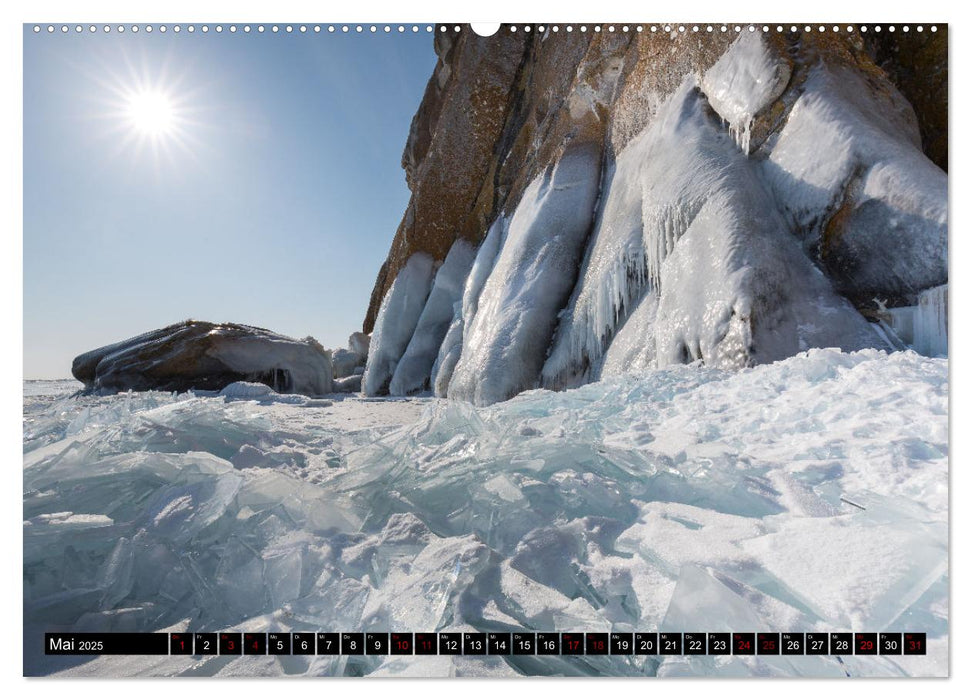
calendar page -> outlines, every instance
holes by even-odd
[[[459,677],[940,677],[949,675],[948,29],[947,23],[614,22],[444,23],[81,23],[23,24],[23,673],[27,676]]]

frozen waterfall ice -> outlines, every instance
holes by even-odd
[[[555,328],[557,316],[570,294],[591,224],[600,183],[600,156],[597,148],[582,145],[567,150],[557,163],[527,187],[519,204],[509,219],[507,232],[492,269],[479,295],[475,316],[466,322],[462,351],[448,387],[448,396],[483,404],[500,401],[538,385],[543,359]]]
[[[390,383],[389,394],[398,396],[411,394],[429,388],[431,372],[450,326],[454,315],[454,306],[461,300],[466,278],[476,256],[472,246],[464,240],[458,240],[452,246],[441,267],[437,270],[432,287],[409,343],[396,367]]]
[[[397,277],[383,300],[370,342],[366,367],[362,382],[362,390],[368,395],[386,394],[398,363],[405,351],[415,331],[431,289],[435,268],[434,261],[427,254],[417,253],[410,258]]]

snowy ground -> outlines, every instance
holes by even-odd
[[[817,351],[735,374],[690,365],[600,382],[565,392],[532,391],[485,409],[441,399],[371,400],[350,397],[295,403],[156,394],[70,399],[75,383],[24,383],[24,561],[25,673],[72,675],[769,675],[854,676],[946,675],[948,671],[948,361],[904,353]],[[194,631],[518,630],[566,631],[926,631],[927,657],[47,657],[39,653],[43,630]]]

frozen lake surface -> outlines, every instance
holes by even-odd
[[[79,675],[759,675],[864,676],[945,675],[948,670],[948,363],[911,353],[812,351],[780,362],[737,372],[685,366],[609,379],[566,392],[532,391],[486,408],[435,398],[373,400],[343,395],[315,400],[269,396],[252,400],[155,393],[72,398],[77,382],[24,382],[24,595],[25,673]],[[927,657],[44,657],[40,650],[43,630],[105,631],[521,631],[927,631]]]

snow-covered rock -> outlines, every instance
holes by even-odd
[[[234,382],[260,382],[281,393],[316,395],[329,393],[332,387],[333,373],[330,354],[314,339],[295,340],[263,329],[232,323],[217,324],[201,321],[189,320],[85,353],[75,358],[72,369],[74,376],[85,384],[85,391],[98,393],[131,390],[187,391],[192,389],[217,391]]]
[[[356,368],[360,367],[366,360],[366,357],[354,351],[343,348],[340,348],[332,352],[332,360],[334,375],[335,378],[341,378],[349,376],[355,373]]]
[[[348,349],[353,353],[355,353],[366,359],[367,358],[369,351],[371,336],[362,332],[354,332],[349,336],[348,343]]]

